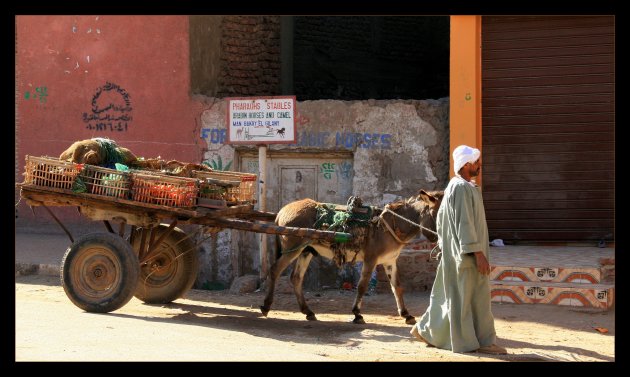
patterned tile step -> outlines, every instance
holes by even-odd
[[[602,271],[598,268],[583,268],[569,267],[571,268],[544,266],[546,267],[537,267],[499,266],[491,265],[490,279],[500,281],[520,281],[566,283],[595,284],[599,284],[602,279]],[[536,261],[531,262],[534,266]]]
[[[590,307],[602,309],[608,309],[612,306],[614,298],[614,285],[606,284],[585,284],[519,281],[497,281],[495,280],[491,282],[491,296],[493,302],[497,302],[523,304],[547,304],[586,307]]]

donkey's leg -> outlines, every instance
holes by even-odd
[[[365,324],[363,317],[360,313],[360,309],[362,304],[362,300],[364,295],[367,290],[370,278],[375,267],[375,261],[364,260],[361,272],[361,276],[357,288],[357,292],[353,306],[352,311],[355,316],[353,323],[358,324]]]
[[[268,313],[273,302],[273,299],[276,281],[281,273],[299,256],[303,248],[302,249],[293,251],[289,253],[283,254],[281,256],[271,267],[269,271],[269,275],[266,283],[267,285],[267,290],[266,295],[263,306],[260,306],[260,310],[265,317]]]
[[[412,325],[416,323],[415,317],[409,314],[405,306],[403,296],[403,289],[400,282],[399,272],[397,268],[396,262],[395,262],[389,264],[383,263],[384,268],[387,276],[390,282],[392,292],[394,294],[398,310],[398,314],[405,319],[406,324]]]
[[[317,320],[315,315],[308,306],[304,297],[303,290],[303,282],[304,276],[313,255],[310,251],[302,251],[295,265],[291,275],[291,280],[301,313],[306,314],[306,320]]]

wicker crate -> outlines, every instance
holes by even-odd
[[[198,180],[191,178],[177,177],[156,173],[149,173],[143,172],[131,172],[132,190],[132,199],[139,202],[162,205],[173,207],[192,207],[196,205],[196,199],[199,191]]]
[[[223,199],[230,203],[256,203],[257,181],[257,174],[226,171],[215,171],[211,172],[203,171],[193,171],[193,177],[203,180],[200,196],[212,199]],[[210,196],[220,193],[222,189],[226,190],[221,198]],[[206,192],[203,195],[204,188]]]
[[[215,182],[209,179],[200,181],[199,197],[204,198],[216,200],[222,200],[227,201],[229,197],[228,192],[232,187],[222,184],[219,182]],[[239,186],[240,182],[236,182],[235,186]]]
[[[27,155],[25,159],[25,178],[24,183],[38,186],[62,189],[71,190],[74,182],[76,178],[83,166],[80,164],[76,164],[50,157],[37,157]]]
[[[84,184],[87,191],[86,192],[98,195],[110,196],[127,199],[130,197],[130,192],[131,180],[130,173],[92,165],[86,165],[79,175],[80,182]]]

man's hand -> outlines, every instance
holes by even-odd
[[[490,266],[487,259],[482,251],[477,251],[479,252],[474,252],[478,272],[483,275],[489,275],[490,271]]]

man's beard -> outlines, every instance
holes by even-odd
[[[478,169],[471,169],[470,168],[469,173],[471,177],[476,177],[478,176],[480,171],[480,167],[476,168]]]

